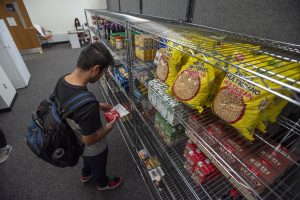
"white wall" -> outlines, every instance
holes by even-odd
[[[84,8],[93,9],[105,9],[107,8],[106,4],[106,0],[23,0],[29,15],[33,24],[37,24],[43,26],[43,27],[52,31],[54,36],[52,42],[68,41],[67,31],[74,29],[74,19],[78,18],[82,25],[85,21]]]

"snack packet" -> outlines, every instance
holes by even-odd
[[[170,41],[166,44],[170,45],[165,48],[167,49],[160,49],[155,61],[157,64],[156,74],[157,78],[164,82],[169,86],[171,85],[181,67],[181,59],[183,58],[184,54],[177,49],[181,49],[183,48],[179,45]],[[175,47],[177,48],[172,48]]]
[[[179,72],[172,85],[167,91],[171,95],[175,96],[176,99],[187,104],[201,112],[203,111],[203,105],[211,105],[207,101],[214,81],[215,75],[214,77],[213,63],[211,63],[212,65],[203,62],[203,58],[207,60],[207,62],[214,62],[215,60],[209,58],[205,58],[200,54],[197,55],[198,58],[190,57],[186,64],[182,68]]]
[[[240,77],[249,77],[254,75],[249,72],[239,70],[239,69],[233,66],[229,66],[228,72],[221,85],[219,90],[214,99],[212,105],[212,109],[214,113],[224,120],[230,124],[244,136],[247,140],[253,141],[254,139],[253,134],[255,129],[259,122],[260,117],[263,112],[270,104],[274,99],[275,95],[269,92],[262,89],[261,88],[241,79]],[[267,66],[267,62],[262,62],[271,59],[263,56],[261,57],[257,56],[257,57],[237,61],[232,63],[242,67],[249,68],[260,68],[264,66]],[[276,84],[267,80],[263,80],[259,78],[253,78],[252,80],[257,83],[261,85],[267,84],[274,89],[281,88]]]
[[[129,114],[130,113],[126,110],[125,106],[124,108],[121,104],[117,104],[119,105],[116,105],[113,109],[109,111],[104,113],[105,118],[107,121],[108,122],[112,121],[114,118],[118,119],[123,117]]]

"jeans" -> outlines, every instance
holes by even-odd
[[[83,161],[82,176],[88,177],[88,176],[92,175],[93,178],[97,185],[97,186],[102,187],[103,187],[107,186],[108,182],[108,179],[106,175],[106,168],[108,152],[108,148],[106,148],[103,152],[95,156],[87,157],[88,156],[83,156]]]
[[[7,145],[6,140],[4,134],[0,128],[0,148],[3,148]]]

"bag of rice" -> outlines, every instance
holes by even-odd
[[[273,58],[272,60],[268,61],[268,63],[266,67],[262,68],[266,70],[270,70],[274,73],[277,73],[283,76],[288,77],[292,82],[293,83],[288,83],[300,88],[300,64],[298,63],[288,62],[276,59]],[[278,116],[284,108],[288,103],[288,101],[284,99],[277,96],[276,96],[269,106],[266,108],[262,114],[258,124],[257,129],[264,133],[265,133],[268,125],[275,122]],[[279,91],[286,96],[290,97],[293,95],[287,90],[286,90]],[[283,79],[280,81],[287,82],[289,82],[287,80]],[[294,81],[298,81],[298,83],[296,82]],[[261,68],[260,71],[261,73]]]
[[[270,104],[274,99],[275,95],[260,88],[248,82],[241,79],[240,77],[250,77],[254,75],[245,71],[241,72],[240,70],[233,66],[229,66],[228,72],[222,83],[218,92],[212,103],[212,109],[214,113],[224,120],[230,124],[242,134],[247,140],[253,141],[253,135],[254,131],[258,124],[262,113]],[[268,60],[273,59],[265,56],[258,56],[255,58],[249,58],[242,61],[232,63],[243,67],[248,68],[253,70],[258,69],[263,67],[267,67]],[[251,80],[263,86],[265,82],[273,89],[281,89],[278,85],[267,80],[263,80],[259,78],[254,78]],[[237,77],[233,75],[239,75]]]
[[[161,54],[159,59],[157,63],[157,67],[156,72],[157,78],[164,82],[169,86],[171,85],[181,67],[181,58],[182,60],[184,54],[177,49],[183,49],[182,48],[182,47],[170,41],[167,44],[169,45],[165,50],[160,52]],[[176,49],[171,47],[170,46],[176,47]]]
[[[206,57],[207,61],[212,65],[203,62],[203,57],[200,53],[195,57],[190,57],[187,62],[182,68],[179,72],[172,85],[167,92],[172,95],[176,97],[176,99],[189,105],[194,108],[195,108],[201,112],[203,111],[203,106],[211,104],[207,102],[210,100],[208,98],[215,78],[214,73],[213,66],[215,60]]]

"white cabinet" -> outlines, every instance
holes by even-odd
[[[12,106],[14,99],[16,96],[16,91],[11,82],[7,76],[0,64],[0,111],[5,110],[10,110]]]
[[[0,63],[3,69],[6,73],[13,85],[16,89],[26,87],[28,84],[30,78],[30,74],[19,51],[16,46],[10,33],[4,21],[0,19]]]

